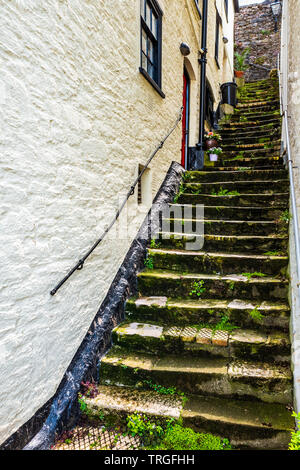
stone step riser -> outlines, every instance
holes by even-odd
[[[260,136],[253,136],[247,137],[237,135],[234,140],[234,144],[235,146],[244,145],[249,146],[259,144],[266,144],[272,142],[274,142],[274,140],[280,140],[280,132],[276,130],[276,133],[270,135],[261,133],[263,134]],[[231,137],[225,135],[225,137],[223,134],[222,143],[222,148],[226,148],[228,146],[233,146],[232,144],[233,140],[231,135]]]
[[[287,404],[292,401],[291,380],[269,380],[256,378],[251,380],[251,378],[238,376],[234,375],[234,366],[227,371],[223,370],[219,373],[191,372],[189,369],[177,372],[168,370],[151,370],[139,369],[121,364],[114,364],[109,361],[103,361],[101,368],[101,385],[115,385],[120,384],[140,389],[142,387],[147,389],[146,382],[151,382],[167,388],[174,387],[187,394],[213,396],[223,397],[236,399],[247,398],[251,397],[255,400],[260,400],[269,403]]]
[[[204,210],[205,217],[211,218],[217,220],[231,218],[235,220],[249,220],[274,221],[279,220],[283,212],[282,208],[278,208],[269,209],[265,207],[255,208],[257,207],[249,207],[245,208],[239,207],[224,207],[226,206],[218,207],[210,207],[206,206]]]
[[[289,195],[286,193],[269,195],[269,194],[260,195],[256,194],[242,194],[239,196],[216,196],[184,193],[179,196],[178,201],[179,204],[189,204],[196,205],[196,204],[208,206],[223,206],[256,207],[263,207],[272,208],[273,206],[278,207],[286,208],[288,204],[289,199]]]
[[[220,134],[224,140],[224,138],[232,140],[238,138],[245,138],[250,137],[254,139],[261,137],[269,137],[276,133],[278,134],[279,139],[281,135],[281,128],[278,124],[278,126],[266,126],[268,127],[261,126],[261,128],[256,127],[252,129],[250,128],[244,130],[240,128],[233,129],[225,128],[219,131]]]
[[[259,156],[263,156],[277,154],[279,155],[281,148],[277,141],[276,142],[271,142],[251,144],[239,144],[235,142],[231,144],[222,145],[223,152],[222,157],[223,159],[229,157],[235,157],[239,153],[243,153],[245,157],[252,156],[254,157]]]
[[[274,257],[265,259],[261,258],[258,259],[249,257],[238,257],[236,253],[243,253],[252,251],[256,254],[276,250],[272,250],[272,246],[267,243],[257,252],[253,246],[251,251],[247,243],[243,244],[238,244],[233,241],[231,246],[229,240],[226,244],[221,242],[215,244],[205,243],[204,248],[213,252],[221,251],[227,254],[232,252],[236,256],[212,256],[193,253],[193,255],[180,256],[177,252],[171,254],[170,250],[177,248],[177,250],[184,250],[186,246],[185,241],[175,240],[172,244],[172,240],[161,240],[162,248],[168,248],[169,252],[163,252],[150,250],[150,254],[156,269],[165,269],[180,272],[187,272],[194,273],[205,272],[208,274],[218,273],[223,274],[259,272],[269,275],[276,275],[280,272],[284,277],[287,273],[288,261],[285,257]],[[280,246],[281,251],[286,251],[287,247],[286,241],[284,248]],[[219,246],[219,250],[215,249]]]
[[[189,326],[200,324],[213,326],[217,324],[225,312],[231,324],[235,325],[242,328],[255,329],[262,331],[270,332],[274,328],[279,331],[288,332],[289,328],[290,314],[286,307],[274,309],[270,306],[267,310],[263,304],[256,304],[246,303],[248,308],[238,308],[239,301],[229,302],[225,302],[219,307],[213,305],[206,302],[207,306],[200,307],[199,305],[195,306],[192,304],[187,305],[179,302],[167,302],[167,298],[163,298],[164,306],[155,305],[155,300],[149,305],[146,304],[150,302],[148,299],[145,305],[140,305],[141,299],[131,301],[127,302],[126,309],[127,316],[132,321],[142,323],[163,323],[164,325]],[[252,317],[252,313],[256,307],[263,316],[259,320]]]
[[[279,118],[276,119],[272,118],[274,119],[262,120],[264,121],[254,120],[248,120],[244,122],[237,121],[231,122],[228,123],[223,126],[223,130],[225,131],[227,130],[235,132],[236,131],[240,131],[245,132],[246,129],[246,131],[258,129],[259,131],[268,129],[272,129],[272,130],[281,126],[281,119]]]
[[[251,170],[240,172],[223,172],[219,171],[213,172],[202,171],[198,172],[185,172],[185,183],[207,183],[228,182],[226,181],[232,182],[232,181],[236,182],[248,180],[251,183],[252,180],[264,180],[268,181],[273,179],[276,180],[286,179],[288,174],[286,170],[276,170],[273,169],[269,170]]]
[[[261,169],[267,169],[279,167],[283,167],[283,159],[278,156],[269,157],[265,156],[265,157],[246,158],[236,159],[228,159],[220,160],[214,168],[228,168],[232,169],[241,167],[244,168],[251,168],[255,169],[259,167]]]
[[[213,220],[204,220],[204,222],[201,220],[186,219],[185,221],[186,225],[183,231],[187,234],[191,234],[196,233],[200,223],[204,223],[204,234],[209,235],[217,235],[244,236],[242,235],[265,236],[288,235],[287,229],[277,222],[247,221],[239,221]],[[165,219],[160,229],[163,230],[167,227],[172,232],[178,232],[178,229],[183,227],[184,221],[181,219]]]
[[[238,191],[239,193],[254,194],[264,194],[277,192],[280,193],[289,191],[289,180],[276,180],[272,181],[268,180],[236,181],[225,181],[217,183],[186,183],[182,186],[185,188],[185,192],[197,194],[195,193],[207,194],[218,193],[219,191],[226,190],[230,192],[233,191]],[[245,180],[247,179],[245,176]]]
[[[88,414],[99,419],[99,414],[113,418],[116,424],[123,426],[126,422],[126,416],[135,413],[140,413],[150,417],[152,422],[158,420],[160,424],[168,418],[181,419],[184,426],[192,428],[199,432],[211,433],[217,435],[225,436],[231,440],[232,444],[238,448],[261,449],[286,449],[290,440],[290,433],[293,427],[293,421],[283,405],[237,400],[231,400],[216,397],[212,398],[206,397],[189,396],[183,409],[180,398],[166,396],[162,397],[158,393],[143,390],[138,391],[132,387],[125,388],[121,387],[99,387],[99,394],[95,399],[86,398]],[[232,415],[227,411],[232,409]]]
[[[196,294],[192,294],[194,287],[194,283],[203,280],[203,287],[205,290],[201,295],[202,299],[246,299],[257,302],[272,300],[273,301],[286,300],[288,295],[288,285],[286,281],[280,281],[276,282],[264,279],[264,283],[259,280],[253,279],[249,282],[241,281],[235,276],[229,279],[215,278],[217,279],[196,276],[187,278],[183,276],[173,277],[168,277],[148,276],[141,274],[138,277],[138,289],[139,295],[143,297],[155,295],[176,298],[189,298],[194,300],[198,298]]]
[[[127,325],[122,325],[118,329],[113,331],[113,344],[121,348],[134,354],[143,353],[153,356],[163,357],[164,354],[169,354],[181,357],[187,356],[200,358],[204,357],[234,359],[239,359],[280,364],[284,364],[289,362],[290,346],[284,338],[273,343],[265,334],[266,342],[259,343],[260,339],[257,340],[254,332],[253,342],[240,342],[236,339],[238,333],[231,333],[219,331],[213,332],[206,329],[203,334],[200,329],[198,335],[196,328],[185,328],[180,334],[180,328],[171,328],[168,334],[168,327],[161,329],[161,337],[147,336],[143,334],[120,334],[119,331],[126,331]]]

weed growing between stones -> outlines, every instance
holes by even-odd
[[[153,270],[154,268],[154,262],[152,257],[148,256],[144,261],[144,264],[147,269]]]
[[[264,319],[264,315],[260,312],[259,311],[256,306],[256,308],[251,311],[250,314],[250,315],[252,319],[257,321],[259,322],[263,320]]]
[[[192,298],[193,297],[195,296],[199,298],[205,293],[206,289],[204,286],[204,282],[202,279],[201,281],[195,282],[192,285],[192,289],[189,294]]]
[[[260,278],[267,277],[267,275],[260,272],[255,272],[253,273],[242,273],[242,276],[246,277],[248,280],[249,281],[253,278]]]
[[[165,423],[152,421],[145,415],[136,413],[127,417],[127,424],[128,432],[132,437],[139,436],[144,446],[140,449],[151,450],[232,450],[229,441],[210,434],[197,433],[191,429],[183,427],[180,421],[176,421],[172,419],[167,420]]]
[[[292,432],[291,440],[289,446],[289,450],[300,450],[300,430],[296,430],[297,431]],[[298,429],[300,429],[300,413],[296,414],[298,413],[293,412],[292,415],[296,420],[297,425]]]

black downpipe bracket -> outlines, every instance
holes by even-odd
[[[201,170],[204,165],[204,146],[205,124],[205,112],[206,90],[206,75],[207,53],[207,29],[208,7],[208,0],[203,0],[202,23],[201,57],[199,59],[199,63],[201,67],[200,88],[200,107],[199,130],[199,142],[196,147],[197,149],[196,158],[194,164],[194,170]]]

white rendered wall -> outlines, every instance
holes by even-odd
[[[129,247],[143,216],[136,216],[136,195],[128,206],[132,214],[131,235],[125,239],[106,240],[89,259],[83,271],[76,272],[54,298],[48,293],[95,241],[103,229],[110,221],[137,174],[139,164],[143,165],[153,150],[174,123],[182,103],[183,59],[178,47],[182,41],[189,43],[192,52],[188,59],[195,76],[191,86],[191,122],[190,145],[195,145],[198,139],[200,19],[193,0],[159,0],[163,12],[163,65],[162,88],[166,96],[165,101],[138,71],[140,63],[140,0],[0,0],[0,147],[1,151],[0,172],[1,191],[0,208],[1,219],[0,242],[0,444],[31,417],[55,392],[66,370],[88,329]],[[152,164],[147,183],[151,192],[149,204],[159,188],[172,161],[180,161],[181,131],[180,125]]]

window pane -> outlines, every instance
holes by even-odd
[[[154,60],[154,49],[153,44],[149,38],[148,39],[148,46],[147,53],[148,57],[151,61],[153,64]]]
[[[158,22],[156,17],[153,13],[152,18],[152,31],[155,37],[156,38],[157,38],[158,24]]]
[[[147,71],[151,78],[154,79],[154,68],[150,62],[149,60],[148,62],[148,66]]]
[[[144,54],[143,52],[142,55],[142,63],[141,65],[144,70],[147,70],[147,59],[145,55]]]
[[[147,1],[146,6],[146,22],[149,28],[151,29],[151,9]]]
[[[142,50],[146,55],[147,53],[147,36],[144,30],[142,30]]]
[[[141,0],[141,16],[142,16],[144,20],[146,20],[145,15],[146,0]]]

